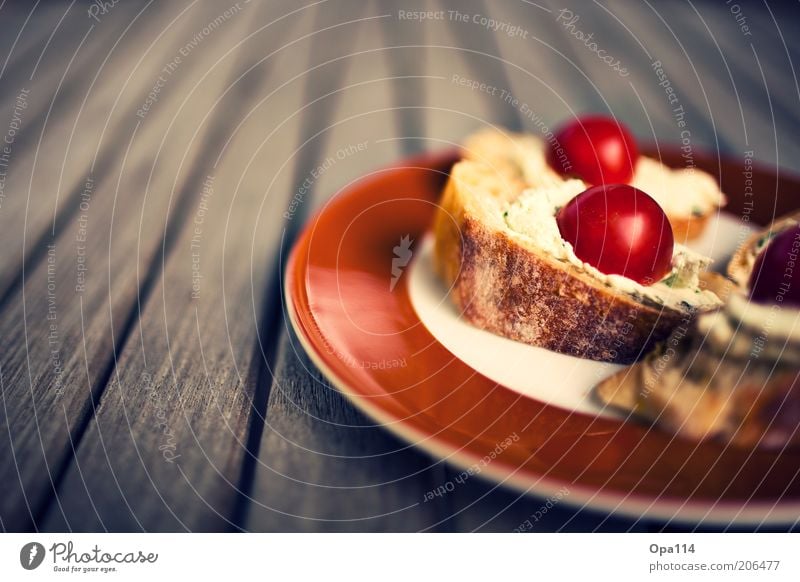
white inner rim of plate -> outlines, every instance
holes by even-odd
[[[408,284],[411,302],[417,314],[430,333],[449,351],[472,368],[489,379],[527,397],[572,411],[613,418],[623,418],[615,411],[604,407],[592,398],[591,389],[602,380],[622,368],[622,366],[582,359],[549,351],[505,338],[475,327],[462,318],[447,297],[447,290],[433,269],[433,238],[430,234],[421,242],[411,267]],[[732,253],[751,232],[747,225],[731,215],[721,214],[710,220],[702,237],[690,244],[691,248],[714,259],[713,269],[721,271]]]

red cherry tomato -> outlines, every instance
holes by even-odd
[[[674,242],[671,225],[658,203],[640,189],[624,184],[594,186],[576,196],[558,212],[556,219],[562,238],[571,244],[577,257],[604,273],[621,275],[645,285],[656,283],[670,273]]]
[[[800,308],[800,264],[798,260],[800,252],[800,224],[775,236],[762,251],[756,259],[749,283],[751,299],[759,303],[773,304],[778,303]]]
[[[565,176],[576,176],[591,185],[618,183],[627,183],[631,181],[639,154],[636,142],[628,130],[620,123],[612,118],[601,116],[586,116],[578,119],[560,128],[555,135],[556,140],[549,143],[547,158],[548,164],[558,173]]]

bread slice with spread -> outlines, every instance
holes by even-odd
[[[699,312],[715,309],[721,301],[701,283],[700,274],[711,261],[676,243],[668,275],[651,285],[644,285],[620,275],[605,274],[577,257],[571,245],[561,237],[556,220],[557,211],[587,187],[581,180],[564,179],[546,168],[542,157],[530,153],[542,149],[536,138],[483,132],[468,139],[464,148],[466,158],[453,167],[434,222],[436,268],[450,290],[450,297],[466,319],[478,327],[524,343],[575,356],[609,362],[630,363],[668,336],[675,327],[687,324]]]
[[[726,198],[719,188],[717,181],[710,175],[696,168],[672,169],[655,159],[639,154],[633,164],[633,175],[628,183],[643,190],[658,202],[668,216],[676,241],[687,242],[697,238],[702,234],[708,222],[726,203]],[[507,133],[494,129],[486,129],[472,135],[465,140],[462,150],[464,158],[488,164],[506,180],[523,184],[529,188],[557,186],[575,178],[562,176],[547,161],[547,149],[558,142],[549,143],[531,135]],[[584,189],[588,187],[589,183],[584,183]]]
[[[667,430],[695,440],[712,439],[745,447],[781,448],[800,445],[800,306],[800,271],[800,235],[800,212],[776,221],[767,229],[750,237],[737,251],[727,267],[732,281],[725,304],[721,309],[698,317],[692,325],[679,327],[641,362],[614,375],[597,386],[596,393],[605,404],[630,412]],[[757,262],[769,245],[788,236],[785,260]],[[773,286],[770,293],[754,293],[754,287]]]

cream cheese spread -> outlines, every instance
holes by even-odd
[[[659,282],[646,286],[620,275],[602,273],[594,267],[582,261],[575,254],[571,244],[562,238],[556,220],[558,210],[587,187],[581,180],[562,180],[560,184],[527,189],[514,201],[506,205],[503,210],[505,223],[510,233],[520,244],[540,249],[553,258],[588,274],[610,288],[630,294],[640,300],[680,310],[696,308],[707,309],[722,304],[714,293],[699,288],[699,273],[709,265],[711,260],[679,244],[674,245],[671,272]]]
[[[643,191],[655,199],[669,217],[676,218],[687,218],[704,215],[725,204],[725,196],[720,190],[716,180],[709,174],[696,168],[678,169],[669,168],[658,161],[641,155],[637,161],[631,185]],[[582,184],[582,191],[588,187],[583,181],[563,177],[551,168],[546,160],[546,143],[532,136],[515,137],[517,148],[515,155],[517,164],[520,168],[525,182],[532,188],[553,187],[568,181],[576,181]]]

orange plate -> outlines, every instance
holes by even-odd
[[[390,291],[393,250],[405,234],[420,242],[431,223],[439,194],[456,155],[448,153],[419,157],[369,175],[336,196],[308,224],[292,252],[286,271],[285,291],[291,323],[312,360],[353,403],[386,428],[421,448],[465,469],[478,463],[481,475],[536,495],[549,496],[566,485],[570,492],[564,502],[631,515],[707,523],[792,524],[800,517],[800,453],[753,451],[684,440],[642,424],[578,414],[519,395],[485,378],[448,352],[423,326],[411,305],[403,275]],[[798,180],[755,168],[748,178],[744,162],[697,156],[695,162],[720,178],[731,209],[764,222],[774,214],[789,210],[787,198],[800,191]],[[679,153],[657,152],[669,166],[682,164]],[[753,179],[754,190],[746,190],[746,179]],[[759,193],[752,206],[752,191]]]

